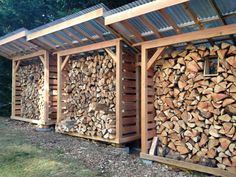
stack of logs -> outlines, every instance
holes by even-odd
[[[156,149],[155,153],[160,156],[164,156],[177,159],[214,167],[236,171],[236,80],[236,47],[229,44],[223,43],[219,46],[215,46],[207,48],[203,46],[196,47],[189,44],[184,51],[174,51],[169,55],[158,61],[154,69],[154,77],[153,77],[155,92],[155,98],[154,105],[156,113],[155,119],[156,123],[157,137],[154,137],[153,143],[149,153],[153,151],[154,143],[156,143]],[[214,76],[204,76],[204,61],[211,56],[219,58],[218,75]]]
[[[83,135],[102,138],[107,139],[115,139],[115,127],[116,123],[115,116],[115,79],[116,81],[115,74],[116,72],[115,63],[111,57],[107,55],[94,54],[93,56],[88,56],[77,59],[70,60],[66,69],[64,88],[66,100],[65,101],[66,105],[64,115],[64,119],[59,123],[57,128],[59,132],[70,133],[70,132],[77,133]]]
[[[28,64],[20,66],[17,72],[16,77],[19,78],[16,86],[20,87],[21,89],[21,117],[30,119],[34,119],[39,120],[44,111],[44,75],[43,64],[35,63],[33,64]]]

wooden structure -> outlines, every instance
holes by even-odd
[[[31,43],[26,41],[26,36],[28,32],[26,29],[21,29],[0,38],[0,50],[1,48],[0,54],[5,57],[12,60],[12,110],[11,119],[17,120],[24,121],[36,124],[40,126],[47,126],[55,124],[56,120],[56,100],[54,96],[56,96],[55,89],[56,91],[56,73],[57,69],[55,63],[57,62],[50,57],[48,52]],[[31,65],[29,64],[38,60],[39,62],[37,65],[43,64],[43,80],[44,86],[43,84],[42,102],[40,115],[36,119],[36,114],[29,118],[23,116],[23,107],[29,104],[27,100],[23,101],[22,98],[22,94],[24,90],[20,83],[21,79],[18,72],[22,65]],[[33,72],[31,71],[21,71],[24,72]],[[27,60],[27,64],[23,63]],[[30,95],[31,93],[27,93]],[[37,95],[40,93],[36,93]]]
[[[112,27],[106,27],[104,24],[104,20],[103,15],[107,8],[102,4],[101,4],[72,15],[35,29],[31,31],[27,38],[30,42],[46,47],[47,51],[52,51],[57,57],[58,74],[57,78],[58,92],[57,123],[57,132],[60,126],[66,117],[64,112],[68,112],[69,107],[65,97],[67,96],[65,85],[65,77],[69,75],[66,69],[72,60],[82,54],[85,55],[98,52],[102,50],[114,60],[115,66],[115,124],[110,131],[115,133],[115,137],[112,136],[105,138],[94,135],[86,135],[87,131],[83,134],[75,131],[79,131],[79,123],[66,132],[59,131],[66,134],[117,144],[121,144],[133,141],[140,138],[139,115],[139,97],[138,93],[139,83],[139,69],[136,64],[138,59],[136,56],[135,50],[127,46],[131,43],[128,41],[119,34],[115,32]],[[79,121],[83,118],[77,115],[75,120]],[[77,106],[77,110],[81,110],[79,104]],[[83,111],[88,111],[89,107],[83,109]],[[88,124],[83,128],[88,129]],[[98,131],[94,129],[93,132]],[[86,100],[89,102],[92,100]],[[72,117],[67,118],[71,119]]]
[[[192,46],[201,44],[212,45],[227,40],[231,43],[235,43],[234,35],[236,30],[235,19],[236,6],[228,1],[222,2],[224,6],[212,0],[206,1],[196,1],[198,0],[182,1],[171,0],[161,1],[137,1],[120,8],[108,12],[105,18],[105,24],[113,27],[118,24],[124,24],[128,31],[121,33],[131,40],[134,46],[141,49],[141,136],[142,143],[141,152],[141,158],[159,162],[178,167],[222,176],[235,176],[235,167],[232,162],[232,167],[227,170],[221,169],[223,166],[219,165],[220,168],[214,168],[179,160],[173,159],[174,155],[170,158],[165,157],[156,154],[157,143],[162,143],[162,139],[157,134],[158,131],[163,131],[163,129],[158,130],[156,122],[162,118],[160,115],[156,115],[159,110],[155,110],[154,105],[154,98],[157,92],[154,88],[153,73],[156,62],[161,60],[164,65],[166,54],[171,54],[173,50],[179,49],[181,52],[182,47],[190,43]],[[175,104],[168,99],[168,102],[164,103],[163,107]],[[184,53],[179,52],[175,52],[172,56],[178,55],[184,57]],[[208,8],[210,14],[205,13],[203,6]],[[212,21],[219,23],[215,26],[210,25]],[[186,140],[178,143],[185,145]],[[172,120],[168,115],[166,120]],[[123,30],[117,28],[118,33]],[[172,124],[170,121],[166,126]],[[228,24],[231,19],[232,24]],[[167,136],[171,136],[168,131]],[[232,143],[234,138],[230,138]],[[233,154],[230,158],[234,159]],[[207,22],[203,20],[207,18]],[[191,115],[191,110],[188,111]],[[165,92],[166,89],[161,91]],[[229,12],[226,16],[226,12]],[[198,29],[197,31],[193,28]]]

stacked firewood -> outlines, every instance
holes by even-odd
[[[223,43],[219,46],[208,47],[202,46],[196,47],[189,44],[184,51],[174,51],[168,57],[167,55],[157,62],[153,79],[155,87],[155,98],[154,105],[156,113],[155,117],[157,134],[157,155],[184,160],[209,166],[232,170],[236,170],[236,79],[236,46]],[[211,76],[204,76],[204,62],[211,56],[219,59],[218,74]]]
[[[43,64],[40,64],[37,63],[33,64],[29,64],[21,66],[20,66],[18,71],[17,72],[17,76],[19,79],[18,86],[22,88],[21,97],[21,117],[30,119],[34,119],[39,120],[42,115],[43,115],[44,107],[44,95],[43,97],[44,89],[44,77]]]
[[[67,71],[64,85],[65,97],[65,105],[64,120],[61,121],[58,126],[58,131],[63,132],[77,132],[78,134],[102,138],[107,139],[115,139],[115,123],[116,125],[115,116],[115,63],[112,58],[105,54],[105,55],[96,54],[96,55],[79,58],[70,60],[66,69]]]

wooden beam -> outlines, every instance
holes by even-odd
[[[107,41],[91,44],[86,46],[78,47],[74,48],[61,51],[57,52],[53,53],[55,54],[59,54],[62,58],[64,56],[76,54],[86,52],[100,49],[115,46],[118,41],[123,40],[120,38],[116,38],[118,39],[115,39]]]
[[[16,40],[22,38],[26,36],[28,32],[27,30],[24,30],[20,32],[10,36],[2,39],[1,41],[0,39],[0,45],[3,45]]]
[[[140,75],[141,71],[141,65],[136,65],[136,120],[137,132],[137,136],[139,136],[140,138],[141,124],[140,119],[141,115],[140,117],[141,109],[140,110],[141,103],[140,105],[141,98],[140,94],[141,88],[140,90],[141,84],[141,77],[140,79],[141,73]],[[136,64],[140,63],[140,58],[141,58],[140,54],[135,54],[135,56]]]
[[[65,29],[62,31],[72,38],[77,41],[81,43],[83,42],[79,37],[71,32],[67,29]]]
[[[166,9],[162,9],[159,11],[160,13],[170,26],[174,27],[173,28],[176,32],[178,34],[182,33],[182,31],[177,25],[175,22],[165,10]]]
[[[71,41],[62,35],[58,33],[53,33],[54,37],[55,36],[65,43],[67,43],[67,44],[71,46],[69,47],[75,47],[75,46],[72,41]]]
[[[193,10],[191,8],[189,4],[189,2],[185,2],[187,3],[183,3],[182,5],[187,14],[192,18],[194,22],[199,28],[201,30],[205,29],[204,25],[203,25],[197,17],[197,16]],[[210,39],[208,40],[211,45],[213,46],[214,44],[214,42]]]
[[[52,49],[57,50],[56,46],[49,41],[46,41],[48,40],[44,37],[46,36],[42,37],[41,37],[36,40],[41,41],[39,42],[44,44],[42,45],[46,45],[49,46],[49,50]]]
[[[215,10],[217,14],[220,19],[220,20],[223,25],[227,25],[227,23],[225,19],[224,20],[223,15],[221,11],[217,5],[215,1],[216,0],[211,0],[209,1],[212,6]],[[230,35],[230,36],[232,39],[234,43],[234,45],[236,45],[236,41],[233,35]]]
[[[163,36],[161,34],[158,30],[148,18],[144,15],[139,17],[140,19],[145,25],[146,26],[151,30],[152,30],[155,35],[160,38],[161,37]]]
[[[11,116],[15,116],[15,106],[16,100],[15,102],[16,88],[16,74],[15,67],[16,69],[16,64],[15,60],[12,60],[12,107],[11,105],[12,109],[11,112]]]
[[[44,66],[46,65],[45,58],[43,56],[39,56],[40,59]]]
[[[54,43],[60,47],[64,49],[68,49],[63,45],[65,44],[59,41],[59,40],[52,37],[48,35],[49,36],[45,36],[46,39],[49,40],[50,43]]]
[[[47,122],[49,117],[49,53],[45,51],[44,58],[44,63],[45,61],[44,66],[44,110],[43,117],[41,117],[42,121],[41,121],[43,125],[46,125]]]
[[[65,67],[70,58],[70,55],[69,55],[67,56],[66,56],[61,66],[61,70],[62,72]]]
[[[141,33],[133,26],[127,21],[123,21],[122,24],[127,30],[141,41],[144,41],[145,40]]]
[[[196,40],[201,40],[206,39],[223,36],[227,35],[234,34],[236,33],[236,24],[231,24],[233,25],[227,25],[219,27],[202,30],[201,30],[194,32],[185,33],[173,36],[167,37],[162,38],[150,41],[139,43],[138,43],[133,46],[138,46],[143,45],[148,49],[158,47],[167,46],[176,44],[181,43],[188,42]]]
[[[86,21],[83,25],[88,29],[94,33],[100,38],[104,40],[104,38],[103,33],[96,29],[91,23],[87,22]]]
[[[62,89],[61,91],[62,87],[61,89],[62,85],[61,87],[62,83],[62,75],[61,71],[62,59],[60,55],[61,54],[57,54],[57,124],[61,121],[62,117]]]
[[[141,138],[141,152],[143,153],[147,153],[148,151],[148,146],[147,142],[148,138],[147,132],[148,132],[147,126],[148,128],[148,122],[147,105],[147,76],[148,78],[147,73],[147,51],[142,45],[141,52]]]
[[[188,0],[156,0],[139,6],[128,9],[124,11],[113,14],[106,17],[105,18],[105,25],[108,25],[123,21],[128,19],[132,18],[145,14],[169,7],[175,5],[185,2],[190,1]]]
[[[90,36],[88,35],[90,34],[88,34],[81,29],[79,28],[81,27],[74,26],[71,28],[81,35],[88,39],[88,40],[95,41],[95,39],[94,39]]]
[[[16,61],[21,60],[28,59],[36,57],[41,56],[45,54],[45,50],[42,50],[35,52],[31,54],[26,55],[19,57],[14,57],[12,58]]]
[[[116,62],[117,57],[115,53],[110,49],[109,48],[105,48],[105,50],[108,54],[114,61],[116,64],[117,60]]]
[[[158,48],[154,54],[150,59],[147,64],[147,70],[149,70],[154,64],[156,60],[160,58],[163,53],[165,49],[165,47],[160,47],[162,48]]]
[[[90,20],[95,19],[99,17],[103,16],[103,8],[99,8],[101,9],[98,9],[80,16],[67,20],[55,25],[53,25],[47,28],[34,32],[31,33],[27,35],[27,40],[29,41],[36,38],[47,35],[48,34],[68,28],[82,23]]]
[[[116,140],[119,144],[121,142],[122,136],[122,124],[123,126],[122,119],[122,87],[123,89],[122,82],[122,75],[121,77],[122,69],[122,44],[120,40],[117,40],[115,46],[116,44],[116,133]]]
[[[156,156],[150,155],[149,155],[146,153],[142,153],[140,154],[141,158],[154,161],[161,163],[162,163],[176,167],[183,168],[181,169],[186,169],[211,174],[218,176],[231,177],[235,176],[235,173],[232,173],[226,170],[225,170],[218,168],[209,167],[197,164],[187,162],[178,160],[171,159],[163,157]]]
[[[106,25],[107,30],[111,32],[113,34],[118,38],[122,38],[124,42],[128,44],[130,46],[134,45],[133,44],[133,42],[127,37],[126,37],[120,33],[115,30],[111,25],[107,26]],[[95,20],[102,26],[104,26],[104,20],[103,18],[99,18]],[[140,51],[139,51],[135,48],[133,48],[134,51],[140,53]]]
[[[14,69],[15,69],[15,71],[16,73],[18,69],[21,62],[22,61],[18,61]]]

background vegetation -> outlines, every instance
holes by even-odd
[[[27,28],[29,30],[44,24],[57,19],[71,14],[79,11],[88,7],[95,5],[99,3],[103,3],[110,8],[114,8],[133,1],[135,0],[121,0],[117,1],[109,0],[0,0],[0,37],[8,33],[23,27]],[[5,59],[0,57],[0,116],[10,116],[11,104],[11,61]]]

